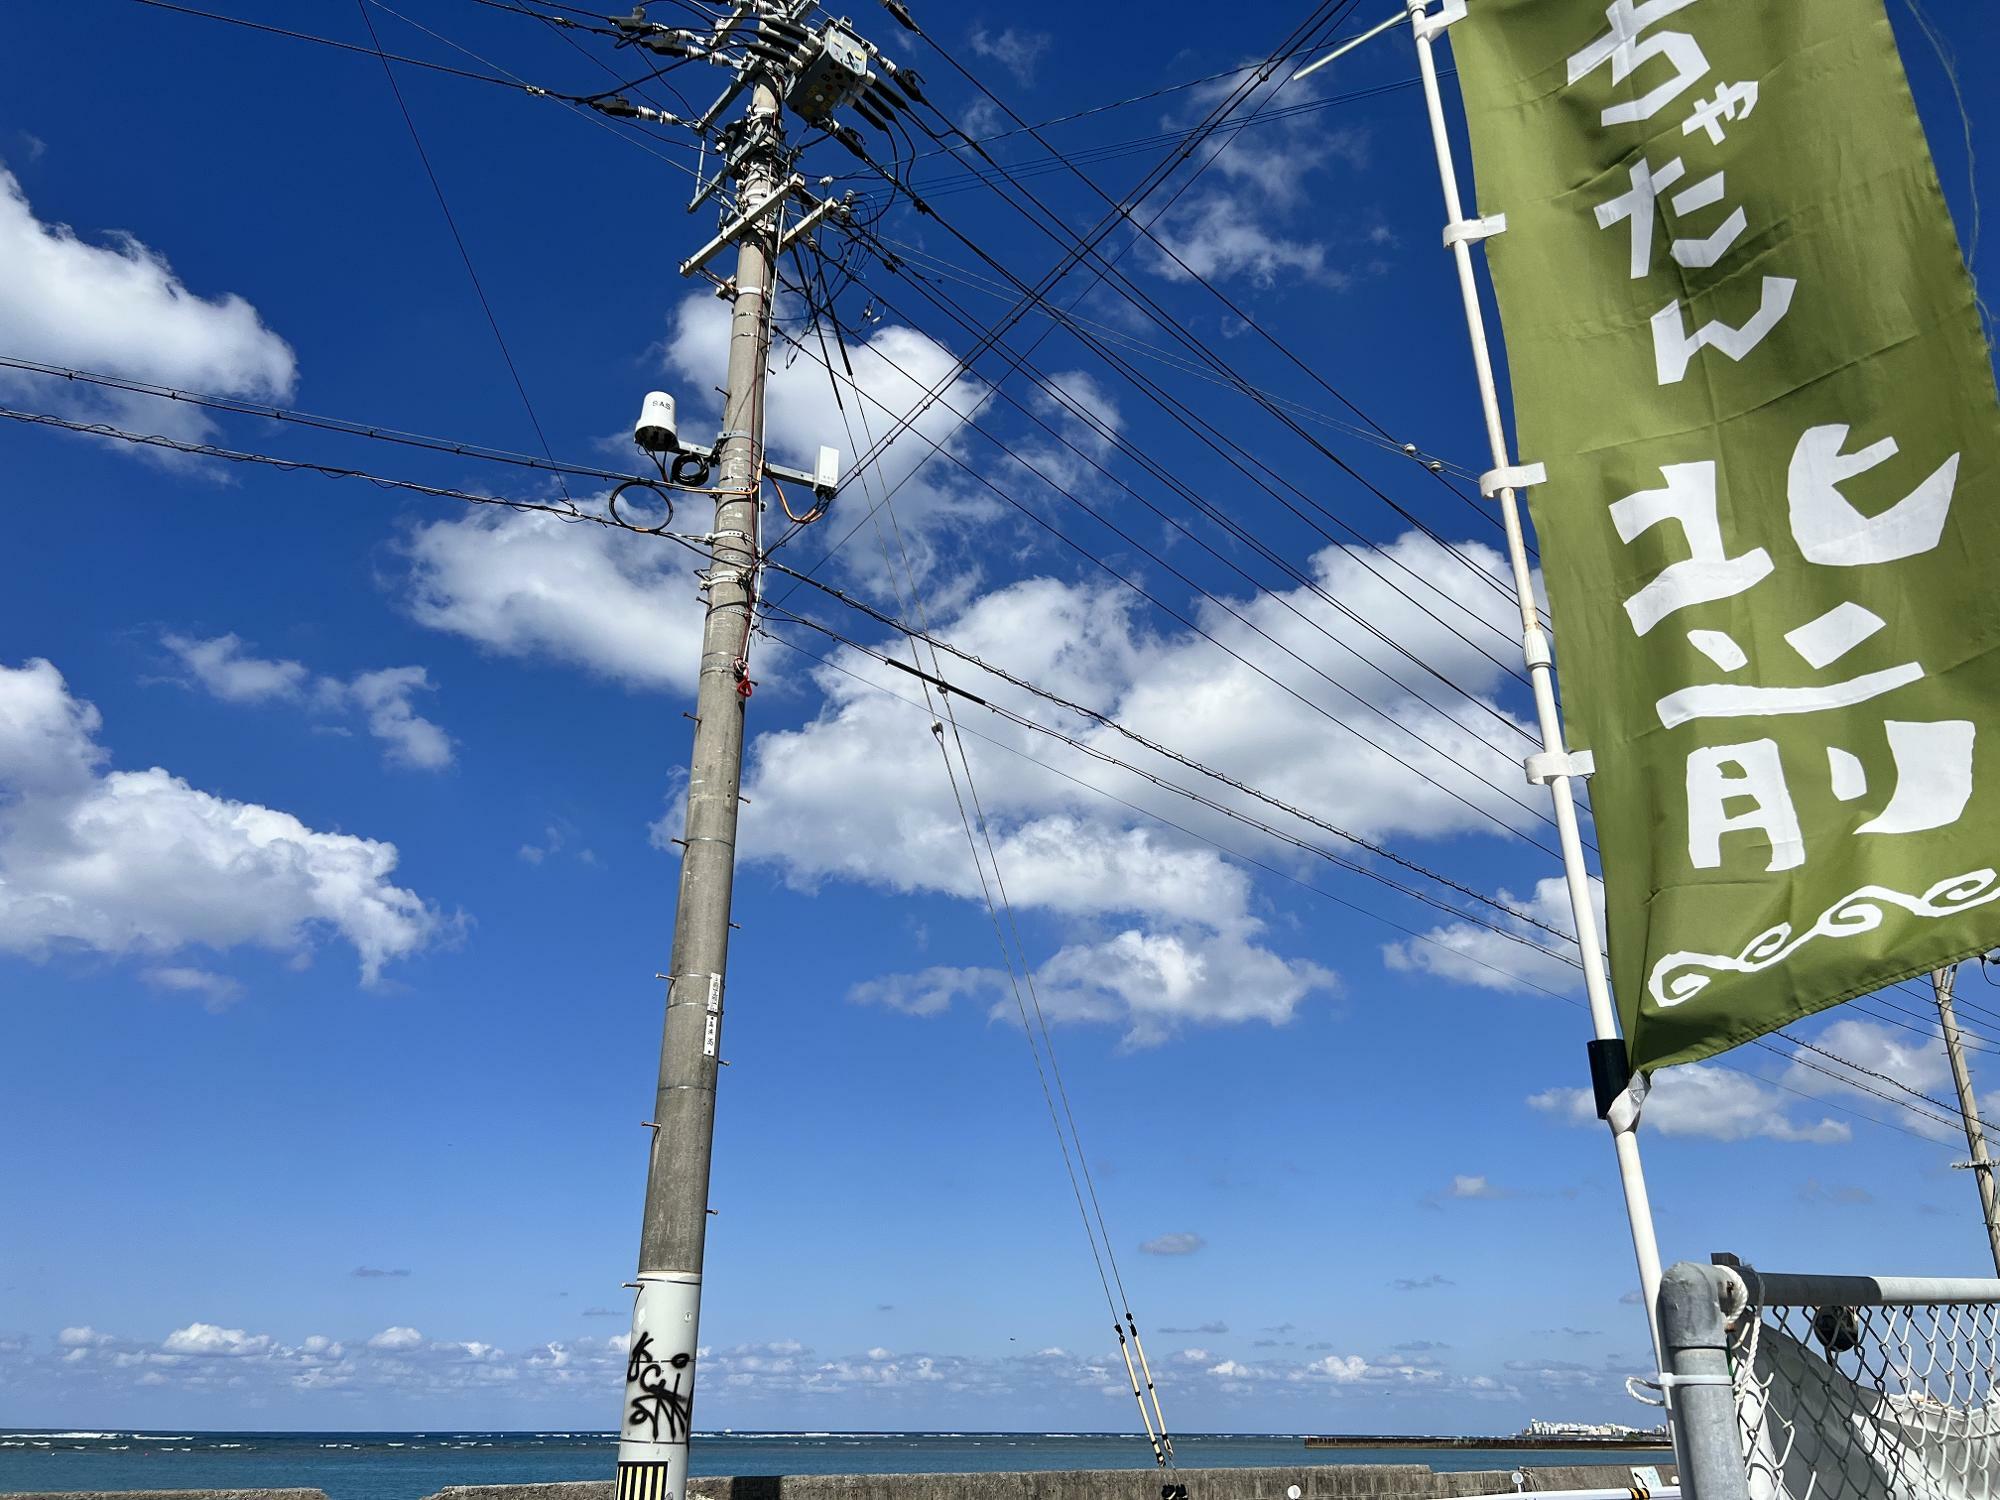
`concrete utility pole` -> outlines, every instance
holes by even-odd
[[[1954,1010],[1953,997],[1957,965],[1933,971],[1932,978],[1945,1044],[1954,1078],[1971,1158],[1969,1166],[1977,1181],[1989,1243],[1995,1265],[1996,1275],[2000,1275],[2000,1189],[1996,1184]]]
[[[767,71],[751,77],[739,202],[741,215],[723,428],[717,451],[716,504],[683,852],[633,1320],[620,1425],[616,1500],[683,1500],[687,1476],[723,994],[728,952],[758,531],[772,291],[782,212],[753,212],[781,190],[786,165],[780,96]]]

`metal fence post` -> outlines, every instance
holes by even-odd
[[[1748,1480],[1731,1377],[1724,1300],[1725,1279],[1735,1275],[1727,1269],[1680,1261],[1664,1274],[1658,1298],[1659,1329],[1665,1357],[1671,1420],[1684,1500],[1749,1500]]]

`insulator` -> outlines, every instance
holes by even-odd
[[[913,69],[904,68],[899,70],[893,75],[898,86],[914,103],[926,103],[922,90],[923,82],[921,76]]]
[[[886,131],[890,129],[890,122],[886,114],[864,94],[853,101],[853,107],[862,118],[879,130]]]

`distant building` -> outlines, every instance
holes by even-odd
[[[1521,1431],[1522,1437],[1563,1441],[1582,1439],[1620,1439],[1658,1436],[1663,1438],[1668,1434],[1665,1424],[1644,1430],[1617,1423],[1576,1423],[1534,1419]]]

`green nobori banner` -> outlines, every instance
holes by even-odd
[[[1637,1068],[1699,1059],[1881,985],[2000,945],[2000,406],[1972,292],[1881,0],[1476,0],[1449,34],[1461,69],[1483,214],[1505,213],[1506,231],[1485,242],[1505,326],[1523,462],[1547,466],[1531,503],[1542,546],[1572,744],[1595,754],[1591,798],[1604,863],[1612,979]]]

